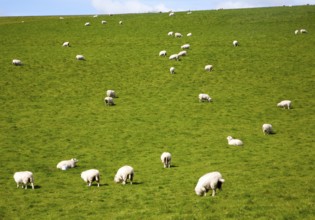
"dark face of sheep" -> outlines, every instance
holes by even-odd
[[[224,184],[220,181],[218,181],[217,186],[218,189],[221,190],[222,190],[222,184]]]

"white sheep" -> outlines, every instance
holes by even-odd
[[[173,36],[174,32],[173,31],[169,31],[171,32],[168,32],[168,36]]]
[[[241,140],[232,138],[233,137],[229,136],[227,137],[228,143],[229,145],[236,146],[242,146],[243,144],[243,142]]]
[[[300,29],[300,33],[303,34],[303,33],[307,33],[307,30],[305,29]]]
[[[118,170],[114,178],[114,181],[117,183],[123,182],[122,183],[124,186],[129,178],[130,181],[130,183],[131,185],[133,180],[134,174],[134,170],[131,166],[125,165],[127,166],[124,166],[119,169]]]
[[[159,56],[164,56],[164,58],[167,54],[167,51],[165,50],[163,50],[159,52]]]
[[[299,32],[299,30],[295,30],[294,34],[295,33],[296,36]]]
[[[101,24],[106,24],[108,22],[104,20],[103,21],[102,19]]]
[[[179,58],[178,54],[174,54],[170,56],[169,59],[170,60],[174,60],[178,61],[179,59]]]
[[[234,47],[239,46],[239,44],[237,40],[235,40],[234,39],[233,44]]]
[[[13,59],[12,62],[13,65],[18,66],[22,65],[22,64],[21,60],[15,59]]]
[[[81,177],[88,185],[90,187],[94,181],[97,182],[98,188],[100,185],[100,174],[98,170],[94,169],[90,169],[90,170],[83,171],[81,174]]]
[[[82,55],[76,55],[76,59],[79,60],[85,60],[85,57]]]
[[[190,44],[185,44],[181,46],[181,49],[189,49],[190,48]]]
[[[21,183],[23,189],[24,188],[24,186],[26,190],[27,189],[27,185],[30,183],[32,187],[33,190],[34,188],[34,180],[33,173],[29,171],[22,171],[18,172],[15,172],[13,178],[14,176],[14,179],[17,185],[17,189]]]
[[[272,125],[270,124],[263,124],[262,127],[263,132],[266,136],[266,134],[269,135],[267,134],[272,134],[273,130],[272,132]]]
[[[90,26],[90,22],[86,22],[85,25],[86,26]]]
[[[179,58],[181,56],[186,56],[187,55],[187,51],[180,51],[178,54]]]
[[[209,72],[212,71],[213,67],[213,65],[206,65],[204,69],[206,69],[204,70]]]
[[[120,26],[122,23],[123,25],[123,21],[119,21]]]
[[[62,46],[65,47],[70,47],[70,43],[68,42],[64,42]]]
[[[222,175],[218,172],[212,172],[208,173],[199,178],[198,182],[195,188],[195,191],[198,196],[206,196],[206,193],[210,190],[212,189],[212,196],[215,196],[216,192],[216,188],[217,189],[221,190],[223,182],[225,181],[222,177]]]
[[[171,154],[168,152],[163,152],[161,156],[161,161],[164,165],[164,168],[170,168],[171,166]]]
[[[107,97],[109,97],[116,98],[116,94],[114,90],[107,90],[106,93]]]
[[[114,105],[114,101],[112,97],[108,97],[108,96],[104,98],[104,101],[105,105],[112,106],[110,105]]]
[[[188,37],[192,36],[192,33],[188,33],[187,36]]]
[[[170,73],[173,74],[175,73],[175,67],[171,67],[170,69]]]
[[[77,165],[75,164],[79,161],[75,158],[73,158],[69,160],[65,160],[58,163],[56,167],[59,169],[64,170],[66,170],[70,168],[73,168]]]
[[[176,32],[175,35],[176,38],[181,38],[183,35],[180,33]]]
[[[169,15],[170,16],[174,16],[174,12],[170,12]]]
[[[289,109],[291,108],[291,101],[289,100],[284,100],[280,102],[277,104],[277,107],[281,107]]]
[[[199,94],[198,99],[199,97],[199,102],[201,102],[206,101],[211,102],[212,99],[211,98],[208,94]]]

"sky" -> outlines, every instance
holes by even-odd
[[[289,6],[310,4],[315,5],[315,0],[0,0],[0,16],[32,16],[55,15],[85,15],[108,14],[140,13],[155,12],[181,11],[196,10],[210,10],[223,8],[224,9],[245,8],[281,6],[285,5]]]

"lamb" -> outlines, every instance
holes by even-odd
[[[86,26],[90,26],[90,22],[86,22],[85,25]]]
[[[13,59],[12,62],[13,65],[18,66],[22,65],[22,64],[21,60],[15,59]]]
[[[187,35],[188,37],[192,36],[192,33],[188,33]]]
[[[198,196],[206,196],[206,194],[211,188],[212,190],[212,196],[215,196],[216,192],[216,188],[217,189],[221,190],[223,182],[225,181],[222,177],[222,175],[218,172],[212,172],[208,173],[199,178],[198,182],[195,188],[195,191]]]
[[[180,47],[183,49],[189,49],[190,48],[190,44],[185,44]]]
[[[94,181],[97,182],[98,188],[100,185],[100,174],[98,170],[94,169],[90,169],[90,170],[83,171],[81,174],[81,177],[88,185],[90,187]]]
[[[163,152],[161,156],[161,160],[164,165],[164,168],[170,168],[171,166],[171,154],[168,152]]]
[[[159,56],[164,56],[164,58],[167,54],[167,51],[165,50],[163,50],[159,52]]]
[[[180,51],[178,54],[178,56],[186,56],[187,55],[187,51]]]
[[[272,125],[270,124],[263,124],[262,127],[263,132],[265,135],[268,134],[266,135],[271,134],[273,133],[272,129]]]
[[[79,60],[85,60],[85,57],[82,55],[76,55],[76,59]]]
[[[64,42],[62,46],[65,47],[70,47],[70,43],[68,42]]]
[[[291,101],[289,100],[284,100],[280,102],[277,104],[277,107],[283,107],[285,110],[285,108],[290,109],[291,107]]]
[[[170,60],[174,60],[178,61],[179,59],[179,58],[178,54],[174,54],[170,56],[169,59]]]
[[[176,34],[175,32],[175,37],[177,38],[181,38],[183,35],[182,34],[177,32]]]
[[[13,178],[14,176],[14,179],[17,185],[17,188],[19,188],[20,183],[22,186],[23,189],[24,187],[24,185],[26,190],[29,183],[31,184],[33,191],[34,189],[34,180],[33,173],[29,171],[22,171],[20,172],[15,172]]]
[[[303,33],[307,33],[307,30],[305,29],[300,29],[300,33],[303,34]]]
[[[71,169],[69,168],[73,168],[77,165],[75,164],[79,161],[75,158],[73,158],[69,160],[65,160],[58,163],[56,167],[59,169],[64,170]]]
[[[205,71],[209,71],[208,72],[212,71],[213,67],[212,65],[206,65],[205,67]]]
[[[170,73],[173,74],[175,73],[175,67],[171,67],[170,69]]]
[[[108,97],[108,96],[104,98],[104,101],[105,105],[112,106],[110,105],[114,105],[114,102],[112,97]]]
[[[211,98],[208,94],[199,94],[198,98],[199,96],[199,102],[201,102],[206,101],[211,102],[212,99]]]
[[[295,30],[294,34],[295,33],[296,36],[299,32],[299,30]]]
[[[115,97],[117,97],[115,91],[113,90],[107,90],[106,93],[107,97],[117,98]]]
[[[173,36],[174,32],[173,31],[169,31],[171,32],[168,32],[168,36]]]
[[[234,47],[239,46],[239,44],[237,40],[235,40],[234,39],[233,44]]]
[[[243,144],[243,142],[242,141],[238,139],[234,139],[230,136],[227,137],[228,143],[229,145],[238,146],[242,146]]]
[[[126,165],[126,166],[121,167],[117,172],[114,178],[114,181],[117,183],[123,182],[122,183],[124,186],[129,178],[130,181],[130,183],[131,185],[133,180],[134,174],[134,169],[130,166]]]

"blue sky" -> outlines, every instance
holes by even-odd
[[[0,16],[26,16],[49,15],[83,15],[106,14],[135,13],[156,12],[161,11],[165,12],[171,10],[176,11],[199,10],[208,10],[222,8],[240,8],[263,7],[289,5],[294,5],[315,4],[315,0],[0,0]]]

